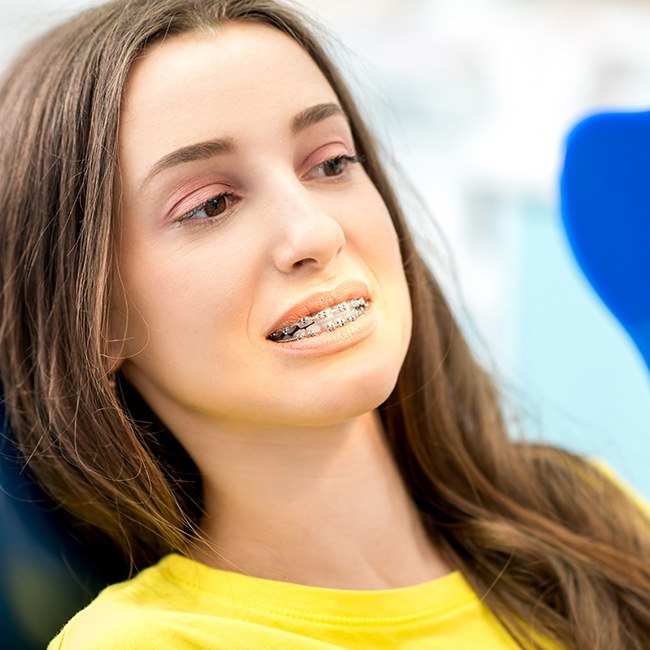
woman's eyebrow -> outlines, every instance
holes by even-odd
[[[338,104],[332,103],[322,103],[308,108],[302,111],[292,119],[291,130],[294,136],[309,127],[334,115],[341,115],[347,118],[343,110]]]
[[[208,159],[221,155],[230,154],[235,151],[235,145],[232,138],[219,138],[185,146],[165,155],[152,166],[142,183],[139,192],[143,190],[147,183],[155,176],[164,170],[183,163]],[[341,107],[334,103],[322,103],[310,107],[302,111],[293,117],[291,121],[291,132],[294,137],[306,129],[332,116],[339,115],[347,117]]]
[[[154,176],[167,169],[177,165],[198,160],[203,160],[212,158],[221,155],[229,154],[235,151],[234,141],[230,138],[221,138],[197,143],[185,146],[165,155],[152,166],[142,183],[139,192],[143,190],[146,185]]]

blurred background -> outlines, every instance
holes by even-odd
[[[622,479],[650,499],[650,379],[638,351],[580,274],[560,227],[558,188],[565,136],[575,122],[594,111],[650,109],[650,3],[629,0],[301,0],[303,6],[334,33],[339,57],[390,156],[402,170],[394,173],[421,244],[441,278],[478,355],[494,369],[528,438],[550,442],[607,462]],[[26,40],[84,7],[101,3],[77,0],[0,0],[0,66],[4,66]]]

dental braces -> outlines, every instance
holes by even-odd
[[[368,302],[363,298],[356,298],[322,310],[318,313],[301,318],[297,323],[284,327],[272,333],[268,338],[276,342],[284,342],[302,339],[308,337],[313,337],[325,330],[330,332],[356,320],[359,316],[363,314]],[[347,316],[341,316],[324,324],[317,331],[306,329],[315,324],[318,325],[338,314],[343,314],[347,312]]]

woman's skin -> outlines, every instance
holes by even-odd
[[[217,33],[172,37],[149,48],[133,67],[125,93],[119,133],[118,252],[110,355],[193,457],[204,477],[206,514],[202,526],[209,542],[195,557],[208,565],[267,578],[335,588],[378,589],[413,585],[449,572],[428,540],[386,446],[376,409],[393,389],[410,340],[411,309],[397,238],[384,203],[359,162],[340,157],[356,155],[351,133],[336,96],[316,65],[292,39],[269,27],[245,23],[229,25]],[[333,330],[287,344],[266,338],[286,322],[352,298],[366,298],[369,307],[355,321]],[[205,145],[168,156],[198,142]]]

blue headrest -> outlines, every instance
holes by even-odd
[[[650,166],[650,111],[637,112],[612,112],[592,115],[578,123],[568,136],[561,182],[561,202],[563,223],[576,259],[596,292],[632,338],[650,370],[650,185],[648,181]]]

